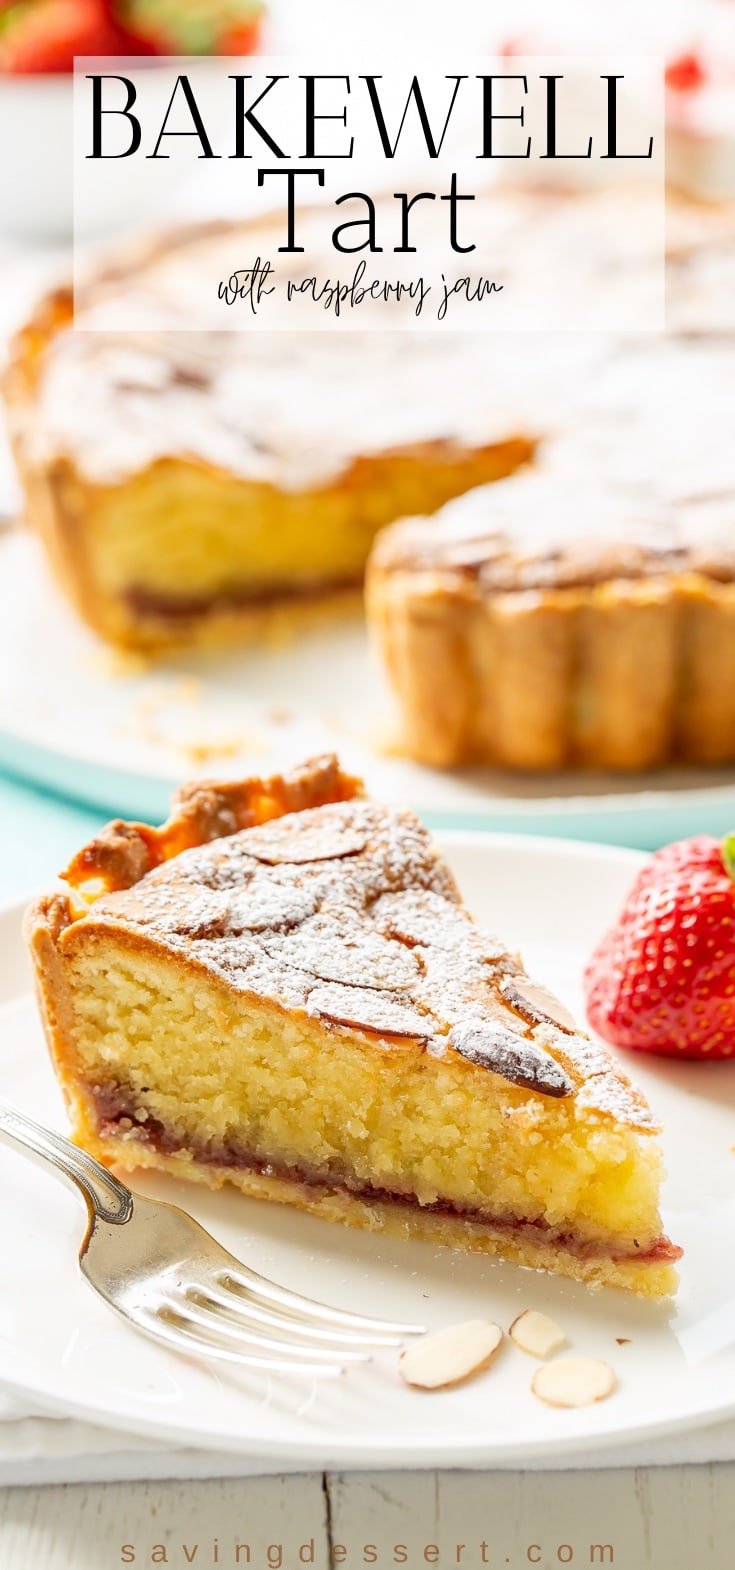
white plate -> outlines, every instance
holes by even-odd
[[[328,1224],[275,1205],[152,1178],[140,1187],[189,1207],[227,1246],[273,1278],[338,1305],[433,1326],[489,1315],[506,1327],[524,1306],[548,1311],[567,1329],[574,1350],[609,1359],[621,1381],[615,1396],[597,1407],[565,1412],[544,1407],[528,1391],[534,1362],[507,1344],[490,1373],[454,1391],[425,1396],[402,1386],[390,1355],[338,1382],[314,1386],[198,1364],[157,1348],[111,1316],[76,1273],[76,1251],[82,1228],[78,1205],[60,1184],[7,1148],[0,1149],[3,1273],[0,1306],[0,1378],[31,1402],[119,1428],[182,1443],[233,1450],[316,1469],[325,1466],[483,1466],[498,1458],[554,1457],[561,1452],[695,1426],[735,1411],[735,1245],[735,1157],[733,1153],[735,1074],[732,1065],[685,1066],[635,1060],[634,1072],[663,1119],[670,1177],[665,1196],[665,1221],[672,1236],[686,1246],[678,1307],[643,1303],[616,1291],[593,1294],[580,1285],[419,1243],[397,1243]],[[550,841],[462,834],[442,837],[444,849],[475,915],[526,954],[532,969],[578,1009],[580,969],[591,944],[613,916],[640,860],[634,853]],[[16,911],[0,917],[0,1058],[3,1097],[58,1128],[66,1124],[27,986]]]
[[[116,814],[162,819],[175,785],[198,774],[229,776],[273,770],[321,750],[338,750],[346,765],[364,776],[378,798],[416,808],[437,827],[463,824],[604,840],[647,848],[705,827],[715,833],[727,833],[735,818],[735,772],[682,770],[632,777],[585,775],[520,776],[484,769],[447,772],[425,768],[389,755],[393,710],[359,615],[323,622],[281,646],[171,659],[154,670],[124,671],[74,617],[47,578],[35,540],[12,532],[0,538],[0,765],[61,792]]]

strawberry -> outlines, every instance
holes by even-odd
[[[0,74],[66,73],[73,71],[74,55],[102,55],[138,52],[129,36],[113,17],[106,0],[20,0],[0,10]]]
[[[244,23],[229,29],[220,37],[217,47],[217,52],[222,55],[244,56],[255,52],[258,44],[260,32],[260,21],[256,18],[248,23]]]
[[[701,88],[706,79],[705,69],[699,57],[693,51],[682,55],[669,62],[666,68],[665,77],[667,87],[676,92],[691,92]]]
[[[670,845],[653,855],[638,877],[616,922],[593,954],[585,974],[587,1012],[592,1027],[602,1036],[622,1048],[687,1058],[726,1058],[735,1056],[735,837],[732,833],[722,844],[706,835]]]

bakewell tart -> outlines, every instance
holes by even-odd
[[[658,1205],[661,1163],[651,1112],[606,1050],[581,1033],[564,1007],[526,974],[519,959],[476,927],[439,852],[413,814],[376,805],[327,757],[277,779],[190,786],[181,791],[163,828],[116,822],[76,856],[65,874],[68,891],[41,898],[27,915],[27,932],[49,1046],[80,1145],[125,1170],[152,1168],[299,1207],[321,1218],[491,1254],[596,1284],[612,1284],[654,1297],[674,1291],[678,1251],[663,1234]]]
[[[325,595],[360,585],[370,544],[381,526],[412,513],[428,514],[470,488],[507,476],[532,457],[541,436],[580,422],[609,346],[594,333],[426,330],[366,331],[191,331],[211,286],[253,255],[276,259],[283,223],[270,218],[241,224],[214,224],[183,230],[126,253],[78,286],[75,304],[63,289],[44,300],[14,343],[4,385],[11,437],[32,526],[45,544],[57,577],[86,621],[107,640],[145,650],[261,630],[265,621],[324,605]],[[638,190],[577,195],[498,189],[473,212],[473,235],[499,277],[513,281],[488,307],[497,313],[509,299],[522,323],[546,320],[555,276],[593,324],[611,294],[620,320],[626,320],[628,294],[653,309],[660,278],[660,231]],[[701,294],[696,258],[704,250],[708,218],[677,224],[675,279],[668,303],[670,321],[679,326],[677,288],[684,292],[683,322],[696,328]],[[314,211],[298,218],[306,272]],[[611,282],[608,250],[618,243],[628,249]],[[714,318],[720,293],[707,275],[707,320]],[[334,273],[334,252],[313,267],[320,278]],[[726,255],[733,225],[717,243]],[[536,260],[545,257],[541,292]]]
[[[686,504],[654,504],[645,489],[616,492],[599,483],[585,484],[578,466],[538,472],[480,490],[449,505],[433,520],[408,519],[385,530],[374,550],[366,581],[369,619],[400,707],[402,747],[419,762],[445,767],[479,763],[532,771],[580,767],[627,771],[646,770],[677,760],[709,765],[735,762],[735,495],[693,498]]]

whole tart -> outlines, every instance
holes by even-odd
[[[602,468],[593,482],[584,480],[590,466],[560,460],[559,467],[480,490],[445,507],[434,520],[409,519],[385,531],[375,548],[368,571],[367,598],[369,619],[400,707],[402,747],[420,762],[447,767],[476,763],[539,771],[578,767],[628,771],[650,769],[677,760],[709,765],[735,762],[735,493],[654,502],[649,485],[605,487]]]
[[[439,852],[413,814],[378,806],[328,757],[280,778],[185,788],[162,830],[116,822],[76,856],[65,874],[69,891],[41,898],[28,913],[27,932],[48,1041],[79,1143],[104,1161],[130,1171],[149,1167],[298,1207],[325,1219],[490,1254],[596,1284],[618,1285],[655,1298],[674,1291],[678,1250],[664,1237],[659,1211],[661,1160],[651,1111],[607,1052],[582,1033],[562,1004],[527,975],[519,958],[476,927]]]
[[[617,346],[594,333],[451,331],[451,320],[419,332],[408,309],[396,330],[295,332],[287,319],[282,330],[200,331],[202,303],[234,269],[259,257],[279,262],[284,215],[193,227],[125,252],[78,286],[75,303],[66,289],[45,298],[14,343],[3,387],[29,521],[44,544],[58,579],[87,623],[112,643],[144,650],[261,631],[264,622],[321,607],[328,596],[360,586],[369,549],[380,527],[411,513],[428,514],[467,489],[507,476],[532,457],[541,436],[581,422],[600,367]],[[599,322],[601,302],[609,302],[612,321],[627,321],[631,300],[653,312],[661,293],[661,230],[656,207],[637,189],[580,194],[496,189],[472,209],[477,266],[502,284],[503,291],[473,310],[515,312],[516,326],[549,322],[548,300],[559,277],[582,322]],[[726,263],[702,274],[701,257],[732,257],[733,221],[679,204],[671,210],[669,323],[694,329],[716,322],[723,298],[733,303]],[[324,213],[319,208],[297,217],[304,258],[287,258],[298,275],[335,276],[335,253],[324,254]],[[387,247],[376,260],[383,274],[398,269],[396,215],[378,202],[378,222]],[[239,301],[224,324],[233,327],[247,307]],[[447,262],[435,257],[434,287]],[[349,277],[355,257],[337,258]],[[544,256],[543,282],[535,264]]]

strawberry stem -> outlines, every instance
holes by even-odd
[[[731,878],[735,881],[735,831],[726,836],[722,843],[722,856],[725,868]]]

